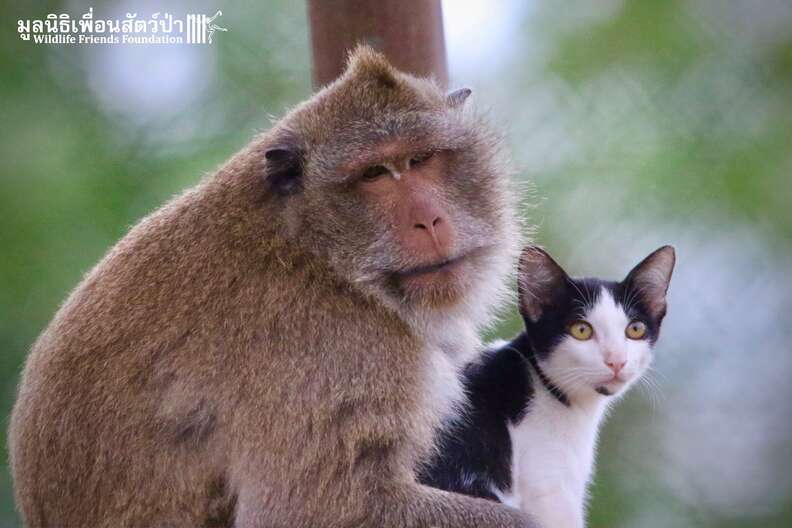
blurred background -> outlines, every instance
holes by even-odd
[[[449,0],[443,6],[452,87],[471,86],[476,103],[507,133],[526,189],[525,214],[537,228],[536,237],[571,274],[620,278],[645,255],[665,242],[677,246],[678,266],[671,286],[669,311],[650,377],[615,407],[603,431],[590,511],[591,527],[790,527],[792,518],[792,270],[792,3],[783,0],[758,2],[605,0],[596,2]],[[18,39],[15,20],[43,18],[49,13],[83,14],[91,2],[0,3],[7,22],[0,34],[0,410],[5,429],[23,362],[30,345],[83,274],[142,216],[210,172],[289,107],[311,94],[309,42],[305,4],[289,0],[165,2],[138,0],[106,2],[101,7],[102,17],[122,18],[126,12],[212,13],[224,10],[217,23],[230,31],[215,34],[213,46],[38,45]],[[3,436],[0,476],[0,526],[18,526]],[[491,334],[506,337],[520,329],[514,312]]]

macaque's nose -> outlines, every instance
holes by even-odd
[[[441,217],[437,216],[430,220],[427,217],[426,220],[417,222],[414,226],[415,229],[422,230],[426,230],[428,236],[432,239],[433,243],[437,243],[438,230],[441,229],[438,225],[444,222]]]
[[[626,360],[606,360],[605,363],[614,373],[614,375],[618,375],[621,370],[623,369],[627,362]]]
[[[414,250],[423,255],[434,255],[443,259],[447,258],[452,254],[453,240],[453,230],[448,220],[438,206],[429,200],[422,200],[412,206],[409,234]]]

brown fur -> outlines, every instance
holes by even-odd
[[[517,244],[507,181],[497,141],[472,114],[450,104],[432,83],[395,72],[382,57],[364,48],[358,51],[343,78],[299,106],[210,177],[140,222],[119,242],[74,291],[35,344],[26,365],[10,429],[11,460],[18,505],[28,527],[167,527],[526,526],[527,520],[505,506],[425,488],[414,482],[414,465],[430,445],[433,428],[454,402],[434,401],[445,345],[473,352],[476,330],[496,303],[490,292],[502,283]],[[387,272],[413,262],[389,242],[387,226],[376,226],[377,210],[366,207],[339,167],[376,160],[379,145],[426,145],[455,151],[457,173],[465,172],[468,183],[448,183],[444,196],[463,243],[489,241],[489,246],[474,257],[460,286],[479,297],[460,296],[449,305],[450,285],[428,293],[402,291],[386,280]],[[264,154],[279,144],[298,152],[302,178],[299,191],[272,192],[282,153]]]

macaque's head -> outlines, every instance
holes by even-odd
[[[325,258],[341,277],[394,306],[446,311],[454,306],[488,306],[512,264],[519,242],[514,216],[508,159],[501,150],[499,140],[464,104],[471,91],[464,89],[446,95],[433,82],[398,72],[379,54],[363,46],[352,54],[345,74],[287,115],[264,139],[264,179],[282,212],[286,237]]]

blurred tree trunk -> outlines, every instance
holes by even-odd
[[[444,88],[447,84],[447,68],[442,19],[442,9],[440,0],[308,0],[308,6],[313,62],[313,85],[318,88],[332,81],[343,71],[348,51],[357,44],[363,42],[384,53],[396,68],[421,76],[433,76]]]

